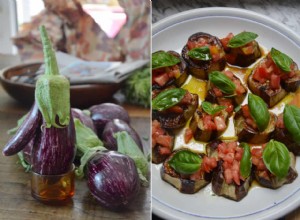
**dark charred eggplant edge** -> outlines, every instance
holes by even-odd
[[[251,173],[249,177],[244,181],[241,180],[241,185],[238,186],[238,185],[234,183],[228,184],[225,182],[223,166],[222,167],[223,161],[219,159],[217,167],[214,171],[212,177],[212,189],[215,194],[235,201],[239,201],[241,200],[247,195],[251,185],[253,177],[252,172]],[[214,141],[213,141],[206,145],[207,156],[214,157],[218,158],[218,145],[222,143],[222,141],[218,140]]]
[[[228,123],[228,112],[227,114],[226,110],[222,110],[222,115],[224,116],[225,124],[226,122],[226,127],[225,129],[221,131],[215,130],[205,130],[204,128],[202,129],[198,126],[201,120],[203,121],[202,114],[203,116],[203,110],[200,106],[194,113],[194,114],[190,122],[189,127],[192,130],[194,139],[198,141],[208,142],[217,138],[227,129]],[[204,125],[204,122],[201,123]]]
[[[162,111],[152,110],[152,118],[158,120],[163,128],[170,129],[180,128],[183,127],[192,116],[198,106],[198,95],[196,94],[191,93],[192,97],[192,103],[186,106],[183,113],[172,113],[164,111]]]
[[[174,155],[178,152],[184,150],[189,150],[184,148],[175,151],[166,159],[162,166],[160,171],[161,177],[164,181],[170,184],[180,191],[182,193],[189,194],[193,194],[197,192],[204,187],[210,183],[212,174],[210,173],[205,173],[203,178],[195,181],[188,178],[184,178],[173,169],[169,164],[169,162]],[[199,157],[203,157],[200,154]]]
[[[193,61],[188,55],[189,50],[187,45],[185,45],[182,50],[182,56],[187,65],[188,72],[197,78],[202,79],[208,79],[208,76],[209,72],[214,71],[220,71],[224,70],[226,63],[225,56],[216,62],[211,61],[213,60],[199,62],[198,64]],[[218,38],[207,33],[199,32],[192,35],[188,38],[188,41],[194,41],[201,37],[209,39],[213,42],[214,45],[218,45],[219,47],[223,49],[223,47],[219,39]]]
[[[271,112],[270,113],[270,120],[268,125],[266,129],[262,132],[260,132],[256,129],[254,129],[245,122],[245,118],[243,116],[241,108],[235,115],[234,118],[234,123],[236,134],[237,135],[240,142],[244,142],[252,144],[262,144],[267,142],[270,140],[275,129],[276,119],[277,121],[277,116]]]
[[[185,82],[188,77],[187,68],[187,66],[185,62],[179,53],[176,52],[171,50],[166,52],[180,59],[181,62],[179,64],[175,64],[179,66],[180,74],[181,75],[177,78],[176,79],[174,78],[168,81],[164,86],[160,86],[156,83],[152,85],[152,90],[160,90],[170,86],[175,85],[176,87],[180,87]]]

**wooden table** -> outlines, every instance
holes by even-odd
[[[73,201],[65,206],[47,206],[37,201],[31,197],[30,184],[30,173],[25,173],[18,161],[17,156],[5,157],[1,154],[0,157],[0,220],[26,220],[45,219],[66,220],[70,219],[81,220],[106,219],[150,219],[151,208],[150,195],[150,188],[142,187],[136,200],[129,206],[127,210],[120,212],[113,212],[101,207],[89,192],[85,180],[76,180],[75,196],[73,197]],[[10,137],[6,132],[10,128],[14,127],[18,118],[29,110],[22,106],[7,95],[3,90],[2,86],[0,86],[0,146],[1,152]],[[128,110],[132,120],[131,124],[138,132],[141,136],[148,138],[147,142],[143,137],[143,146],[149,148],[150,123],[149,114],[149,110],[144,109],[133,106],[124,106]]]

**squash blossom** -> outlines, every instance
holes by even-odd
[[[45,73],[36,81],[35,98],[36,102],[43,117],[45,122],[45,126],[49,129],[52,125],[57,128],[61,128],[67,126],[70,120],[70,84],[67,78],[59,74],[56,57],[50,41],[44,26],[40,26],[40,30],[43,47],[45,64]]]

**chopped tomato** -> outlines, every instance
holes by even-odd
[[[167,71],[169,78],[176,78],[176,79],[180,77],[180,70],[178,65],[173,65],[175,66],[169,67],[168,66]]]
[[[245,122],[254,129],[258,128],[257,127],[257,124],[255,122],[252,118],[246,118]]]
[[[193,99],[193,97],[191,93],[187,92],[186,93],[180,103],[183,104],[187,104],[187,105],[191,103],[192,103]]]
[[[218,88],[215,86],[213,86],[213,90],[214,94],[218,97],[222,97],[223,95],[222,91]]]
[[[161,135],[157,137],[156,140],[157,143],[165,147],[171,148],[173,142],[173,138],[171,136],[167,135]]]
[[[251,118],[250,109],[249,111],[249,106],[248,105],[244,105],[241,107],[243,115],[245,118]]]
[[[233,33],[229,33],[225,38],[220,39],[221,42],[223,47],[225,48],[223,49],[227,49],[227,46],[231,38],[234,37]]]
[[[184,112],[185,111],[181,108],[183,107],[181,107],[177,105],[175,106],[173,106],[167,109],[169,110],[166,111],[180,114]]]
[[[159,154],[162,155],[168,155],[172,153],[170,149],[166,147],[161,147],[160,145],[159,150]]]
[[[277,119],[276,123],[276,127],[281,128],[285,128],[284,121],[283,120],[283,116],[284,115],[280,114]]]
[[[226,127],[226,123],[223,117],[219,116],[215,116],[217,117],[214,117],[214,124],[216,125],[216,129],[219,131],[223,131],[225,130],[227,126]]]
[[[169,77],[167,73],[163,73],[155,76],[153,76],[154,83],[155,81],[159,86],[163,86],[169,81]]]
[[[270,85],[271,89],[275,90],[280,88],[280,76],[275,74],[272,74],[270,80]]]
[[[203,119],[204,129],[210,131],[215,130],[217,129],[216,125],[213,121],[213,119],[211,115],[204,114]]]
[[[231,170],[229,169],[225,169],[224,173],[225,181],[227,184],[231,184],[233,179],[233,175]]]
[[[234,73],[233,75],[232,71],[227,70],[223,72],[225,75],[231,79],[235,78],[234,77]]]
[[[193,136],[193,132],[190,128],[186,128],[185,130],[184,139],[185,143],[187,143],[191,140]]]
[[[253,41],[249,43],[241,48],[241,49],[245,55],[249,55],[254,53],[254,46],[252,42],[253,42]]]
[[[217,161],[216,158],[212,157],[207,157],[206,155],[203,159],[201,166],[201,170],[202,170],[207,173],[211,172],[217,165]]]
[[[246,91],[244,87],[241,83],[239,79],[235,78],[233,78],[233,81],[236,86],[236,93],[240,95],[241,94],[245,93]]]
[[[257,67],[259,68],[255,69],[253,76],[254,77],[252,78],[260,83],[265,83],[267,81],[269,73],[268,75],[268,73],[264,67]]]

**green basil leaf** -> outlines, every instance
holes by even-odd
[[[240,173],[243,178],[248,178],[246,177],[250,176],[252,164],[251,159],[251,154],[249,145],[246,143],[241,143],[240,146],[241,147],[244,149],[242,158],[240,162]]]
[[[210,50],[208,46],[203,46],[205,47],[194,48],[188,52],[188,56],[192,58],[197,60],[208,61],[212,59],[212,57],[210,53]]]
[[[209,80],[224,93],[228,94],[232,94],[234,93],[236,89],[236,85],[231,81],[229,77],[228,77],[224,74],[222,72],[216,71],[214,71],[209,74]]]
[[[179,103],[182,99],[186,93],[187,91],[181,88],[172,88],[174,89],[170,89],[163,91],[155,97],[152,101],[152,109],[155,110],[162,111],[171,107]]]
[[[250,112],[251,115],[256,123],[258,128],[261,132],[265,130],[267,127],[269,123],[270,118],[270,114],[268,110],[268,108],[266,104],[260,97],[250,93],[248,97],[248,104]]]
[[[198,171],[200,168],[202,161],[198,154],[195,153],[188,150],[182,150],[175,153],[175,154],[168,163],[176,172],[183,174],[192,174]]]
[[[272,59],[276,65],[278,67],[282,70],[286,72],[290,72],[291,70],[291,68],[290,67],[293,62],[293,61],[290,57],[285,54],[274,48],[272,48],[270,54]]]
[[[202,105],[202,109],[207,113],[210,115],[213,115],[221,111],[226,108],[226,106],[216,105],[211,104],[210,102],[204,101],[203,101],[201,105]]]
[[[159,51],[152,54],[152,69],[156,69],[164,67],[172,66],[177,64],[181,62],[181,60],[177,57],[171,54],[164,51]]]
[[[291,135],[293,139],[296,143],[300,144],[300,110],[298,107],[291,105],[286,105],[284,109],[283,116],[284,124],[286,128]]]
[[[263,152],[263,160],[268,170],[273,174],[280,178],[281,178],[285,177],[288,173],[289,168],[290,164],[290,157],[289,152],[287,148],[283,143],[272,140],[266,145],[266,146]]]
[[[254,40],[259,36],[255,33],[251,32],[245,32],[245,31],[236,35],[232,38],[230,40],[227,46],[233,48],[237,48],[243,46],[252,41]]]

